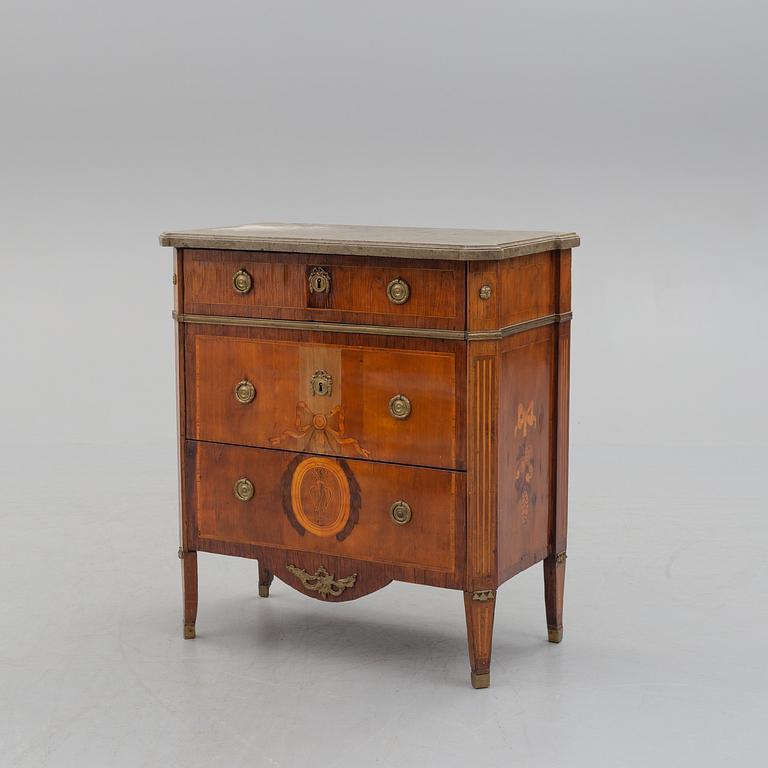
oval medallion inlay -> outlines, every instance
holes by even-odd
[[[305,459],[296,467],[291,483],[291,503],[293,512],[299,524],[307,531],[319,536],[333,536],[344,528],[350,516],[350,491],[349,482],[342,468],[332,460],[318,457]]]

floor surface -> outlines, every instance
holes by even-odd
[[[476,691],[470,687],[462,597],[454,592],[396,583],[359,601],[335,605],[307,599],[276,580],[270,599],[258,599],[255,562],[201,554],[198,639],[182,640],[174,446],[5,448],[0,477],[0,765],[17,767],[278,766],[282,768],[559,765],[577,766],[705,766],[762,764],[767,723],[766,687],[768,498],[764,484],[767,452],[573,446],[564,643],[556,647],[546,642],[541,566],[533,567],[498,590],[491,689]]]

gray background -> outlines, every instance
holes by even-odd
[[[0,8],[0,346],[0,528],[0,751],[9,765],[353,765],[498,765],[567,759],[570,765],[714,764],[758,756],[765,725],[763,650],[768,636],[765,593],[768,496],[762,483],[768,458],[764,311],[768,110],[766,8],[763,2],[216,2],[4,2]],[[254,563],[201,556],[201,602],[196,643],[182,643],[177,569],[171,253],[156,244],[161,229],[244,223],[259,220],[577,230],[584,242],[574,255],[571,524],[565,642],[557,648],[546,645],[539,567],[518,577],[499,592],[492,689],[469,690],[461,599],[455,594],[400,584],[344,607],[319,605],[278,584],[270,601],[257,601]]]

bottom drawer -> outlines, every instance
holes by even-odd
[[[199,538],[335,555],[355,559],[448,572],[457,572],[457,537],[464,529],[464,500],[465,480],[462,472],[317,456],[283,451],[187,441],[191,501]]]

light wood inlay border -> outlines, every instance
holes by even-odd
[[[471,437],[472,447],[468,530],[469,570],[471,578],[492,576],[495,569],[494,557],[495,517],[495,451],[494,418],[496,410],[496,355],[483,355],[475,358],[470,392],[472,400],[471,407],[474,412],[474,433]]]

